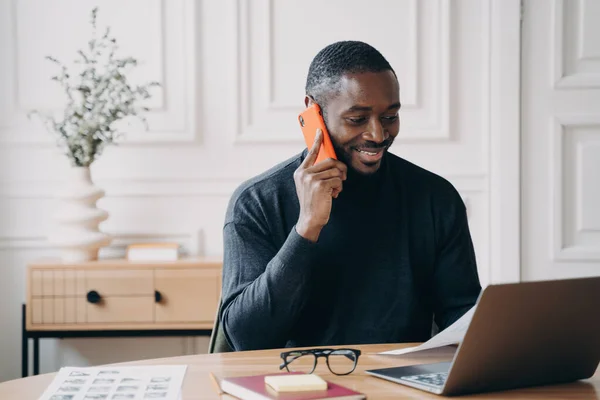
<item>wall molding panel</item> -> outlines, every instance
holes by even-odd
[[[600,262],[600,213],[597,207],[600,201],[600,191],[597,185],[590,185],[589,182],[598,182],[600,175],[600,115],[588,114],[556,115],[554,122],[554,136],[551,159],[552,165],[551,194],[553,215],[552,242],[552,258],[557,261]],[[596,173],[596,176],[583,175]]]
[[[144,80],[158,80],[162,86],[156,89],[154,97],[148,105],[151,109],[146,115],[149,127],[147,131],[137,122],[121,125],[127,136],[126,144],[178,142],[194,142],[196,133],[195,108],[197,94],[195,82],[196,14],[196,3],[192,0],[154,0],[143,2],[148,20],[137,28],[146,33],[149,38],[157,38],[156,43],[143,45],[144,51],[152,53],[136,55],[140,62],[138,69],[145,68],[152,71]],[[7,98],[6,112],[0,114],[0,144],[33,144],[55,146],[54,136],[48,132],[37,119],[28,120],[27,112],[35,108],[60,116],[62,112],[52,106],[58,101],[64,105],[63,95],[57,84],[50,81],[50,76],[57,71],[43,58],[48,54],[56,55],[56,51],[39,48],[45,43],[52,43],[52,37],[46,38],[42,44],[34,44],[38,40],[31,36],[30,26],[35,23],[44,36],[59,35],[63,31],[52,29],[52,18],[45,19],[46,23],[40,23],[38,13],[31,13],[31,3],[35,3],[37,7],[43,6],[39,13],[57,11],[53,2],[9,0],[1,5],[11,17],[2,36],[8,47],[8,53],[15,55],[4,61],[8,74],[2,78],[8,82],[0,82],[0,87],[6,86],[10,94]],[[99,7],[98,25],[112,24],[123,31],[125,22],[115,16],[122,5],[107,3],[105,8]],[[71,67],[70,61],[76,56],[75,50],[86,43],[87,37],[77,37],[78,40],[68,52],[61,48],[57,57]],[[89,2],[83,2],[70,12],[84,16],[83,21],[88,21]],[[40,82],[46,90],[38,91],[36,87],[29,88],[29,81]],[[27,66],[34,61],[41,67]],[[131,3],[124,12],[136,7]],[[104,20],[103,11],[111,17]],[[149,63],[150,59],[159,61]]]
[[[302,102],[304,91],[295,90],[293,97],[297,99],[295,103],[277,98],[275,78],[277,69],[274,39],[276,35],[274,24],[275,0],[262,0],[254,2],[247,0],[237,0],[235,10],[238,22],[236,35],[237,59],[238,70],[235,79],[237,87],[234,97],[237,103],[236,130],[234,143],[251,144],[290,143],[301,143],[302,139],[296,122],[298,113],[303,109]],[[396,142],[444,142],[450,140],[450,50],[452,34],[450,5],[447,1],[437,0],[425,3],[413,0],[402,3],[408,10],[408,34],[406,46],[409,50],[409,55],[401,60],[410,64],[411,77],[402,82],[401,94],[407,89],[408,96],[400,95],[403,106],[403,127]],[[278,6],[283,7],[289,3],[279,2]],[[272,130],[271,125],[278,127]]]
[[[600,11],[600,7],[595,0],[553,0],[552,15],[552,29],[554,60],[553,70],[554,88],[559,89],[571,89],[600,88],[600,46],[596,45],[592,46],[592,25],[598,24],[595,19]],[[586,36],[587,29],[589,32]]]

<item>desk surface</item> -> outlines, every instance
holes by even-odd
[[[211,385],[208,373],[213,372],[218,378],[233,376],[278,372],[280,361],[280,350],[257,351],[217,354],[208,354],[155,359],[124,363],[119,365],[153,365],[184,364],[189,365],[183,385],[183,400],[202,399],[218,399]],[[315,372],[326,379],[365,393],[369,399],[405,399],[428,398],[439,399],[444,397],[438,396],[366,375],[363,371],[367,369],[443,361],[448,360],[453,356],[450,351],[439,351],[411,358],[377,355],[378,352],[416,345],[414,344],[348,346],[362,349],[362,354],[355,372],[347,376],[337,376],[330,374],[322,359]],[[569,384],[547,386],[468,396],[464,398],[474,399],[479,398],[502,399],[556,399],[560,398],[581,399],[600,399],[600,368],[591,379]],[[0,383],[0,399],[18,399],[22,400],[37,399],[54,378],[52,373]]]

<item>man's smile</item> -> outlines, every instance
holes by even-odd
[[[356,148],[354,149],[359,156],[360,161],[367,164],[379,161],[382,157],[386,147],[382,148],[374,149],[362,149]]]

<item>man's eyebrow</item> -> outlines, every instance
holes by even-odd
[[[346,110],[346,112],[361,111],[371,111],[372,109],[372,107],[366,106],[354,105],[352,106]]]
[[[346,112],[364,111],[367,112],[372,110],[372,107],[368,106],[354,105],[353,106],[347,109]],[[398,108],[402,107],[400,102],[398,102],[391,104],[387,109],[389,110]]]

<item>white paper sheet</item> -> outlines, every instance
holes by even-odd
[[[187,365],[167,365],[165,366],[107,367],[63,367],[58,372],[39,400],[144,400],[148,399],[177,400],[181,398],[181,388]]]
[[[396,355],[400,355],[414,352],[424,350],[457,344],[462,342],[475,310],[476,306],[474,306],[460,318],[451,325],[433,337],[428,341],[418,346],[383,352],[378,354]]]

